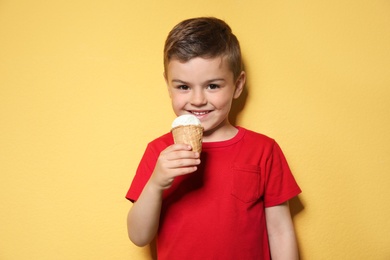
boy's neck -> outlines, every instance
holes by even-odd
[[[227,124],[229,125],[226,125],[221,128],[209,131],[204,132],[203,138],[203,142],[216,142],[229,140],[233,138],[238,133],[238,129],[232,125],[231,124]]]

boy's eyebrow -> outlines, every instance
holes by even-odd
[[[210,83],[208,82],[221,81],[225,81],[225,79],[223,78],[217,78],[215,79],[208,80],[205,82]]]
[[[223,78],[217,78],[215,79],[211,79],[206,81],[205,83],[209,83],[217,81],[225,81],[225,79]],[[188,82],[178,79],[172,79],[172,82],[184,84],[188,84]]]
[[[187,82],[177,79],[172,79],[172,83],[173,82],[184,84],[189,84]]]

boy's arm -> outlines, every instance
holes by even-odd
[[[296,238],[293,224],[290,213],[288,201],[284,203],[273,207],[267,207],[265,210],[267,224],[267,228],[270,246],[272,260],[276,260],[285,259],[298,260],[299,258]]]
[[[128,234],[131,241],[138,246],[144,246],[150,243],[154,238],[157,232],[159,225],[159,221],[162,202],[162,195],[164,190],[170,188],[174,179],[178,176],[194,172],[198,168],[196,167],[200,162],[198,153],[191,151],[192,147],[181,144],[174,144],[162,151],[156,163],[156,165],[151,177],[145,186],[138,199],[133,205],[130,210],[127,217]]]
[[[148,244],[152,241],[156,234],[158,229],[162,200],[162,193],[158,189],[154,188],[150,180],[145,186],[138,200],[134,203],[129,211],[127,218],[128,235],[130,239],[135,245],[140,246],[144,246]]]

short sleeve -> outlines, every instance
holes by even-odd
[[[158,158],[161,152],[167,147],[173,143],[173,138],[171,133],[168,133],[154,140],[148,144],[138,166],[136,173],[128,191],[126,195],[127,199],[133,202],[138,199],[146,184],[150,178],[153,172]]]
[[[156,158],[150,145],[148,145],[138,166],[136,173],[129,189],[126,195],[127,199],[133,202],[137,200],[150,177],[152,173],[156,163],[157,158]]]
[[[298,195],[301,191],[292,173],[285,157],[281,149],[275,141],[269,157],[266,164],[265,185],[264,199],[265,207],[270,207],[275,206],[281,204]]]

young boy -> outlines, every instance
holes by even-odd
[[[185,20],[174,27],[167,37],[164,50],[164,75],[175,115],[192,114],[199,118],[204,128],[203,146],[201,154],[192,151],[192,147],[181,144],[173,144],[172,134],[168,133],[149,143],[137,171],[126,197],[134,203],[128,215],[128,233],[132,242],[139,246],[147,246],[157,235],[157,252],[159,260],[192,259],[275,259],[298,259],[298,255],[294,229],[287,201],[301,192],[277,143],[272,139],[244,128],[231,125],[228,118],[233,100],[239,97],[245,85],[246,75],[242,69],[241,54],[238,40],[224,21],[214,18],[197,18]]]

